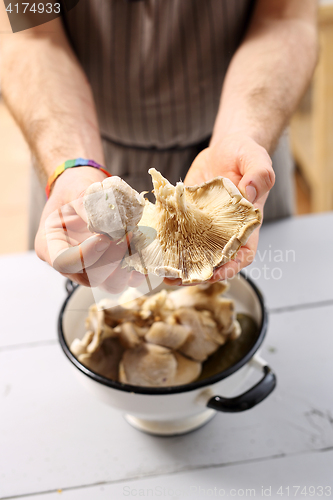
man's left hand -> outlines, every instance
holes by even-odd
[[[189,186],[197,185],[219,176],[227,177],[235,184],[243,196],[263,212],[264,205],[270,190],[273,186],[275,181],[275,176],[272,166],[272,161],[266,150],[247,135],[239,134],[232,134],[202,151],[194,160],[183,183]],[[250,264],[254,259],[257,248],[259,236],[259,227],[252,234],[246,244],[239,249],[235,258],[214,271],[213,277],[209,281],[213,282],[233,277],[237,273],[243,268]]]

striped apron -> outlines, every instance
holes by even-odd
[[[217,112],[224,78],[230,61],[241,41],[250,20],[254,2],[249,0],[80,0],[77,6],[65,14],[63,20],[69,39],[90,82],[96,105],[106,161],[106,168],[114,175],[118,175],[138,191],[148,190],[152,185],[147,170],[153,166],[173,183],[185,178],[187,171],[196,155],[208,144]],[[265,220],[291,215],[293,211],[293,164],[289,150],[287,133],[282,136],[272,159],[276,175],[276,183],[270,194],[265,207]],[[40,212],[45,200],[35,175],[32,181],[34,194],[31,209],[31,244],[38,224]],[[39,187],[39,198],[35,192]]]

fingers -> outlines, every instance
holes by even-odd
[[[123,291],[128,285],[131,274],[126,268],[122,269],[120,264],[113,273],[100,285],[100,289],[101,288],[109,293],[113,294],[117,294]]]
[[[65,249],[57,256],[53,262],[54,269],[63,274],[73,274],[78,273],[84,269],[88,268],[96,263],[110,246],[111,242],[107,236],[103,235],[95,235],[82,242],[80,245],[70,247]]]
[[[87,279],[91,282],[91,286],[96,286],[105,281],[108,276],[116,269],[124,255],[128,250],[131,235],[127,235],[126,241],[119,244],[111,241],[107,235],[91,235],[87,228],[86,223],[81,216],[80,211],[82,208],[81,200],[75,200],[75,202],[65,205],[49,214],[43,225],[43,245],[38,241],[37,247],[39,248],[40,255],[46,259],[59,273],[69,275],[81,273],[87,271]],[[44,257],[45,251],[45,244],[46,242],[47,254],[46,258]]]
[[[130,272],[125,269],[121,269],[119,264],[114,271],[106,279],[104,274],[104,280],[100,280],[99,287],[110,293],[116,294],[121,292],[127,287],[138,287],[146,278],[146,276],[142,274],[135,271]],[[79,284],[87,287],[96,286],[91,284],[91,281],[88,276],[89,272],[84,271],[84,273],[68,275],[70,274],[64,274],[65,277],[69,278]]]
[[[255,249],[247,247],[241,247],[237,253],[236,257],[232,260],[228,262],[224,265],[216,269],[215,270],[212,277],[209,282],[213,283],[217,281],[220,281],[233,278],[240,270],[249,265],[253,262],[255,255]]]
[[[212,277],[209,281],[210,283],[214,283],[218,281],[222,281],[233,278],[241,269],[242,268],[239,262],[234,261],[230,261],[230,262],[215,270]]]
[[[115,290],[119,290],[122,286],[124,275],[120,271],[114,274],[120,266],[124,255],[127,250],[127,242],[123,242],[119,244],[110,241],[106,236],[96,235],[102,242],[99,247],[98,239],[95,247],[88,248],[87,244],[92,238],[75,247],[69,248],[58,257],[53,266],[60,272],[76,282],[85,286],[96,287],[106,283],[102,288],[107,289],[111,280],[110,289],[114,290],[110,293],[119,293]],[[126,283],[131,279],[131,273],[126,271]],[[144,275],[136,274],[142,276],[139,283],[144,279]],[[106,250],[104,250],[104,243],[107,243]],[[137,276],[134,280],[139,281]],[[137,285],[128,285],[131,286],[139,286]]]
[[[257,145],[248,153],[240,158],[240,169],[243,175],[243,176],[238,185],[238,188],[245,197],[252,203],[256,202],[259,199],[266,195],[273,186],[275,182],[275,175],[272,166],[272,161],[265,149]]]
[[[185,185],[190,186],[197,185],[209,180],[210,176],[209,174],[210,170],[211,163],[210,158],[210,149],[206,148],[199,153],[194,160],[185,178],[184,183]]]
[[[86,270],[90,284],[93,287],[100,286],[117,269],[128,250],[127,241],[118,244],[115,242],[111,242],[110,246],[96,263],[92,265],[88,268]]]
[[[172,279],[168,278],[164,278],[164,280],[163,280],[166,285],[173,286],[181,286],[182,284],[182,280],[180,278]]]
[[[128,282],[128,286],[135,288],[141,285],[141,284],[146,278],[146,276],[145,275],[135,271],[132,271]]]
[[[83,195],[77,199],[72,201],[70,205],[71,205],[79,217],[87,224],[88,224],[87,214],[83,204]]]
[[[78,284],[86,287],[90,287],[90,285],[86,272],[81,272],[83,273],[69,274],[65,274],[61,273],[63,276]]]

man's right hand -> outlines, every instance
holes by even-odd
[[[84,192],[93,182],[102,182],[105,178],[105,174],[93,167],[79,167],[66,170],[54,183],[51,195],[44,208],[35,242],[35,249],[39,258],[45,261],[64,276],[84,286],[100,286],[111,293],[118,293],[127,286],[138,286],[145,276],[121,268],[121,261],[128,249],[128,238],[119,243],[111,241],[107,235],[93,234],[87,229],[87,221],[83,201]]]

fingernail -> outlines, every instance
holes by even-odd
[[[254,202],[257,196],[257,192],[255,187],[252,185],[248,185],[245,190],[246,192],[246,196],[249,202],[250,201],[252,203]]]
[[[107,240],[103,238],[104,239],[101,239],[96,243],[95,248],[96,252],[102,252],[106,250],[110,245],[110,240]]]

